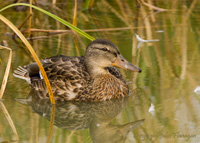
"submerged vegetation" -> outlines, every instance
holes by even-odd
[[[123,74],[130,83],[132,92],[128,102],[127,107],[112,120],[112,124],[120,125],[146,118],[141,128],[137,128],[127,136],[126,142],[159,142],[161,138],[165,142],[183,142],[189,139],[191,141],[198,141],[200,137],[194,136],[199,134],[198,129],[200,117],[198,113],[200,100],[198,96],[192,92],[196,87],[200,85],[200,55],[200,44],[198,39],[200,38],[199,19],[200,3],[196,0],[178,0],[168,1],[142,0],[133,1],[105,0],[67,1],[55,1],[43,2],[35,0],[33,5],[46,10],[54,15],[59,16],[60,20],[63,19],[85,32],[89,33],[92,37],[87,37],[80,36],[66,26],[37,10],[17,6],[4,10],[0,14],[13,23],[17,27],[32,46],[40,59],[46,57],[58,54],[63,54],[68,56],[83,55],[86,46],[94,37],[97,38],[109,39],[118,46],[122,54],[136,65],[142,69],[142,74],[132,73],[122,71]],[[8,45],[3,45],[12,49],[12,63],[6,89],[4,93],[4,103],[9,111],[3,113],[10,113],[13,120],[16,126],[15,129],[10,123],[12,122],[5,123],[4,119],[11,120],[7,117],[0,120],[0,142],[19,138],[24,141],[41,142],[73,142],[92,142],[88,129],[73,131],[53,127],[54,114],[52,114],[51,126],[49,129],[49,122],[31,112],[31,109],[17,103],[13,98],[27,96],[29,87],[13,77],[11,72],[19,65],[24,65],[35,60],[30,55],[28,50],[13,32],[2,21],[0,25],[1,30],[0,39],[7,41]],[[8,59],[11,61],[8,50],[0,49],[0,84],[4,84],[1,93],[5,90],[4,75],[8,75],[7,68]],[[159,42],[143,43],[137,48],[138,43],[135,34],[139,35],[143,39],[159,39]],[[0,2],[0,6],[1,10],[11,4],[12,0]],[[152,104],[155,108],[152,113],[147,112]],[[161,132],[163,136],[153,136],[153,133],[158,133]],[[56,110],[51,106],[52,113]],[[187,138],[179,137],[184,134]],[[13,127],[10,132],[10,125]],[[6,109],[1,105],[1,109]],[[11,137],[14,132],[15,137]],[[174,137],[175,134],[180,136]],[[18,132],[18,137],[15,133]]]

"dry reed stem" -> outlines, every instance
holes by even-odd
[[[18,29],[21,29],[29,18],[30,18],[31,14],[29,13],[28,15],[24,20],[18,27]]]
[[[132,27],[125,27],[109,28],[93,29],[85,29],[81,31],[88,32],[98,32],[109,31],[113,31],[128,30],[141,29],[145,29],[146,27],[147,26],[142,26],[134,27],[130,26]],[[45,32],[49,34],[53,34],[66,33],[72,32],[72,30],[52,30],[40,29],[32,28],[31,31],[34,32]],[[158,28],[161,26],[159,25],[152,25],[151,28]],[[181,24],[177,24],[173,26],[171,27],[173,28],[182,26],[181,25]],[[167,25],[163,25],[162,27],[168,27]],[[29,30],[23,30],[25,31],[21,31],[23,32],[27,32]],[[146,16],[145,18],[147,18]]]
[[[141,49],[140,47],[137,51],[137,43],[138,45],[137,40],[135,37],[135,35],[133,35],[132,42],[132,63],[136,63],[134,64],[139,65],[140,53],[140,49]],[[137,87],[136,81],[137,81],[138,74],[136,72],[132,72],[132,88],[134,91]]]
[[[32,40],[45,39],[50,37],[55,36],[62,34],[65,34],[71,32],[73,33],[72,30],[53,30],[37,29],[31,29],[32,32],[45,32],[49,34],[48,36],[39,36],[35,37],[27,38],[27,40]],[[111,31],[117,31],[124,30],[139,29],[145,29],[146,26],[142,26],[138,27],[127,27],[111,28],[95,29],[91,29],[81,30],[88,33],[91,32],[99,32],[106,31],[104,32]],[[151,24],[151,28],[158,28],[161,26],[157,25],[152,26]],[[175,24],[177,25],[171,27],[176,28],[174,27],[179,27],[182,25],[180,24]],[[167,27],[167,25],[163,25],[162,27]],[[22,32],[26,32],[29,30],[25,30]]]
[[[30,13],[28,15],[24,20],[18,27],[19,31],[21,29],[26,22],[30,17],[31,16]],[[13,33],[12,37],[14,37],[16,34],[17,33]],[[28,30],[29,30],[29,29],[28,28]]]
[[[74,35],[73,38],[73,42],[74,40],[75,47],[77,54],[77,56],[80,56],[80,51],[78,47],[78,41],[77,43],[78,35]]]
[[[145,19],[143,19],[146,32],[147,37],[146,35],[147,38],[145,39],[153,39],[152,36],[151,22],[150,21],[148,18],[145,18],[146,13],[145,9],[142,7],[141,8],[141,14],[144,18]]]
[[[75,0],[74,11],[73,20],[72,24],[75,26],[77,26],[77,0]]]
[[[46,143],[50,143],[50,139],[52,135],[54,123],[55,117],[55,105],[52,105],[51,110],[51,114],[50,123],[48,136],[46,142]]]
[[[77,26],[77,0],[75,0],[74,7],[74,11],[73,20],[72,24],[75,26]],[[74,34],[73,39],[75,46],[76,52],[77,50],[77,55],[80,56],[80,50],[79,50],[77,42],[76,37],[78,37],[78,36],[76,32],[72,30],[73,34]]]
[[[56,6],[56,0],[52,0],[52,5],[53,7]]]
[[[155,10],[153,8],[149,7],[149,11],[150,15],[152,13],[154,13]],[[151,17],[151,21],[154,22],[155,22],[155,16],[153,15]],[[152,2],[152,0],[147,0],[148,4],[153,5]],[[160,12],[162,11],[157,11],[157,10],[155,11]]]
[[[123,27],[113,28],[109,28],[93,29],[86,29],[81,31],[88,32],[95,32],[110,31],[114,31],[125,30],[140,29],[144,29],[145,27],[146,26],[142,26],[138,27]],[[72,30],[52,30],[40,29],[32,28],[31,31],[34,32],[45,32],[50,34],[59,33],[57,34],[61,33],[65,33],[72,32]],[[152,26],[152,28],[160,27],[158,26],[160,25],[156,25]],[[177,26],[172,26],[174,27],[178,27],[181,25],[175,25]],[[26,32],[29,30],[25,30],[22,32]],[[164,26],[162,27],[168,27],[166,26],[168,25]]]
[[[130,20],[129,16],[132,15],[133,15],[132,9],[130,7],[126,2],[119,0],[116,1],[116,4],[117,2],[120,9],[120,13],[121,11],[122,15],[127,22],[128,23],[129,23],[130,28],[132,25],[132,19],[133,21],[132,17]]]
[[[2,83],[0,91],[0,99],[2,99],[4,92],[6,87],[9,74],[11,65],[12,55],[12,49],[11,49],[7,47],[1,46],[0,44],[0,49],[6,49],[10,51],[7,64],[5,72]]]
[[[17,140],[19,140],[19,137],[17,131],[13,122],[6,108],[2,102],[0,100],[0,105],[3,112],[9,124],[10,125],[13,132],[16,137]]]
[[[31,29],[30,31],[31,27],[32,21],[33,10],[32,12],[32,7],[30,7],[29,14],[30,12],[29,23],[29,30],[28,37],[32,36],[31,35]],[[32,6],[32,0],[30,0],[29,4],[30,3]]]
[[[92,0],[89,7],[90,8],[93,6],[94,2],[94,0]]]
[[[199,2],[197,0],[193,0],[192,4],[191,5],[186,14],[185,19],[188,20],[191,13],[194,8],[195,7],[197,2]]]
[[[141,2],[142,4],[155,10],[162,11],[168,11],[168,9],[165,9],[154,6],[149,4],[145,2],[143,1],[145,0],[141,0]]]
[[[20,38],[26,46],[34,58],[39,67],[40,70],[45,82],[49,95],[49,97],[51,101],[52,104],[55,104],[55,100],[53,96],[53,94],[50,83],[47,76],[45,71],[40,61],[40,60],[34,50],[30,44],[19,30],[8,20],[3,16],[0,13],[0,20],[2,21],[14,31]]]
[[[19,31],[24,25],[27,21],[29,18],[29,23],[28,36],[29,38],[31,35],[31,30],[32,16],[33,12],[32,11],[32,7],[30,7],[28,16],[24,19],[24,21],[19,25],[21,26],[18,26]],[[29,4],[30,3],[32,6],[32,0],[30,0]],[[13,38],[16,34],[17,33],[13,33],[12,37],[13,35]]]

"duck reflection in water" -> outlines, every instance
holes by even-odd
[[[58,127],[70,130],[74,130],[89,129],[91,138],[94,143],[121,143],[125,142],[127,135],[138,126],[142,124],[145,120],[139,120],[122,125],[113,125],[111,122],[125,107],[128,100],[128,96],[118,99],[114,99],[102,102],[98,102],[68,101],[56,101],[55,118],[54,125]],[[46,119],[50,120],[51,114],[51,102],[47,99],[40,99],[38,94],[42,94],[32,89],[27,99],[18,99],[21,103],[25,103],[31,106],[33,111]]]

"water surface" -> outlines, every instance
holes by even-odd
[[[59,102],[56,108],[55,121],[50,143],[89,143],[93,142],[97,143],[108,142],[126,143],[161,142],[165,143],[172,142],[177,143],[188,142],[192,143],[200,141],[200,115],[198,111],[200,110],[200,93],[194,91],[200,84],[200,45],[199,41],[200,27],[199,15],[200,9],[200,3],[198,0],[184,1],[180,0],[166,1],[161,1],[149,0],[148,3],[158,7],[168,9],[168,11],[159,12],[154,10],[150,7],[143,5],[135,1],[116,1],[96,0],[91,10],[83,9],[84,2],[79,1],[78,7],[77,26],[82,29],[91,31],[87,32],[94,37],[108,39],[117,45],[124,57],[142,69],[142,73],[132,73],[127,71],[121,70],[123,76],[128,83],[131,91],[128,98],[100,103],[79,103],[73,102],[65,103]],[[6,25],[0,22],[0,41],[6,40],[9,47],[13,49],[12,65],[7,87],[0,108],[0,142],[9,141],[17,142],[16,137],[5,116],[3,105],[5,106],[12,119],[19,137],[19,143],[39,143],[46,142],[49,132],[51,107],[48,101],[45,101],[34,98],[29,102],[22,100],[28,96],[31,97],[33,94],[30,87],[25,81],[13,77],[12,73],[17,66],[31,63],[34,60],[19,39],[15,41],[11,39],[12,32]],[[31,42],[37,54],[41,58],[62,54],[69,56],[76,56],[83,55],[86,47],[90,41],[81,36],[75,35],[71,32],[56,35],[51,33],[37,32],[32,32],[33,39]],[[37,5],[53,13],[72,23],[73,15],[73,2],[65,1],[57,3],[57,7],[52,7],[51,2],[41,1]],[[69,29],[51,18],[35,10],[31,27],[35,29],[64,30]],[[28,14],[28,11],[17,11],[13,7],[1,13],[16,25],[19,26]],[[0,82],[2,80],[9,52],[5,50],[0,50]],[[154,42],[143,43],[138,47],[138,41],[135,34],[146,40],[158,39],[160,41]],[[0,2],[0,8],[13,2],[12,1]],[[28,22],[23,26],[22,30],[26,30],[28,27]],[[28,32],[24,34],[28,37]]]

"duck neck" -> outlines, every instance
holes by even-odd
[[[109,72],[106,68],[100,67],[99,68],[99,64],[94,61],[87,61],[87,57],[84,61],[84,62],[86,69],[90,75],[91,76],[94,78],[99,76],[109,74]]]

